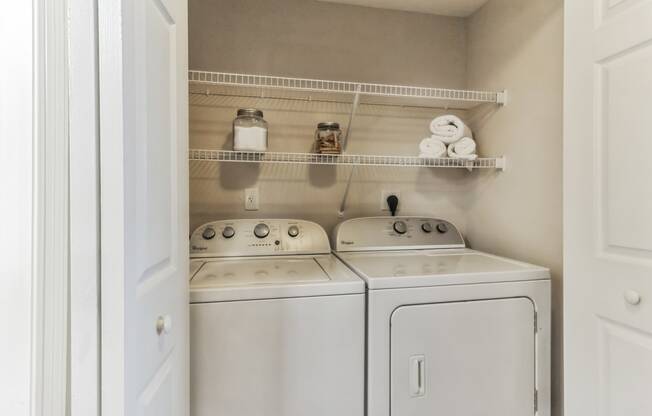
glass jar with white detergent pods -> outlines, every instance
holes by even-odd
[[[263,111],[256,109],[239,109],[236,117],[233,122],[233,149],[236,151],[249,151],[266,152],[268,143],[268,124],[263,118]]]

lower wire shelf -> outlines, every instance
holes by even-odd
[[[257,163],[268,163],[328,165],[373,166],[404,167],[421,168],[425,167],[434,168],[464,168],[469,170],[476,169],[493,169],[504,170],[506,162],[505,157],[489,158],[478,158],[474,160],[469,160],[450,158],[426,158],[411,156],[367,155],[339,154],[296,153],[284,152],[262,152],[219,150],[189,149],[189,160],[196,161],[236,162]]]

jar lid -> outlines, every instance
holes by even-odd
[[[318,129],[339,129],[340,127],[339,123],[335,122],[322,122],[318,124]]]
[[[264,113],[260,110],[253,108],[246,108],[244,109],[238,109],[237,112],[237,116],[253,116],[262,118]]]

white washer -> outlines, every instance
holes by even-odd
[[[191,236],[190,329],[190,390],[192,416],[226,415],[231,416],[331,416],[335,415],[362,416],[364,412],[364,339],[365,287],[363,282],[331,253],[327,235],[320,226],[312,222],[292,220],[233,220],[208,223],[195,230]]]
[[[339,258],[365,280],[368,288],[367,319],[367,416],[416,416],[449,415],[472,416],[498,415],[503,416],[550,415],[550,278],[548,269],[468,249],[459,231],[449,222],[432,218],[402,217],[375,217],[348,220],[338,225],[333,234],[333,245]]]

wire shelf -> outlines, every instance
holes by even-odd
[[[215,85],[235,87],[243,87],[323,93],[346,94],[376,97],[411,99],[419,100],[419,103],[428,102],[433,100],[449,102],[445,107],[469,108],[477,104],[486,103],[505,104],[506,92],[495,92],[407,86],[353,82],[321,80],[258,75],[200,71],[188,71],[189,82],[193,84]]]
[[[242,152],[238,151],[189,149],[189,160],[196,161],[267,163],[322,165],[378,166],[424,168],[425,167],[448,168],[485,169],[496,169],[503,170],[505,166],[505,158],[478,158],[473,161],[449,158],[424,158],[412,156],[357,155],[343,154],[332,155],[328,154],[276,152]]]

